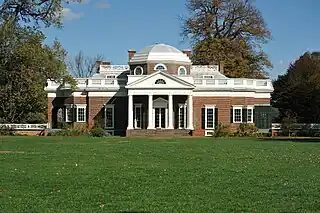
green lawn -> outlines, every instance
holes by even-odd
[[[307,143],[254,141],[249,139],[217,139],[207,138],[171,139],[92,138],[27,137],[2,137],[0,151],[0,212],[8,213],[13,212],[51,213],[102,212],[118,213],[131,212],[157,212],[161,213],[190,212],[195,213],[224,212],[320,212],[320,143]]]

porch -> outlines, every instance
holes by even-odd
[[[151,94],[147,95],[132,95],[128,94],[128,125],[127,130],[141,130],[145,129],[152,130],[171,130],[175,129],[184,130],[193,130],[193,102],[192,95],[155,95]],[[154,131],[148,131],[150,133]]]

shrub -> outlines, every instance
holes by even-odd
[[[0,129],[0,135],[5,136],[11,136],[15,135],[15,133],[13,129],[5,126],[1,126]]]
[[[63,128],[61,130],[53,132],[48,133],[48,136],[88,136],[90,135],[90,131],[86,128],[77,126],[76,127],[72,127],[68,125],[63,125]]]
[[[238,128],[236,135],[241,137],[246,136],[256,136],[260,133],[259,132],[258,130],[254,125],[245,123],[241,123]]]
[[[103,137],[104,135],[104,129],[100,127],[94,127],[90,130],[91,136],[96,137]]]
[[[219,124],[214,133],[214,137],[227,137],[232,135],[231,131],[230,133],[229,125],[224,125],[226,124],[219,123]]]

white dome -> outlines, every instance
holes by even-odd
[[[156,61],[158,63],[162,61],[173,61],[177,62],[188,63],[190,64],[191,62],[190,58],[184,53],[176,48],[169,45],[163,44],[153,44],[155,45],[151,45],[144,48],[139,52],[134,55],[129,62],[130,63],[136,63]]]

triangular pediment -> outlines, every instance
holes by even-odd
[[[152,74],[139,79],[133,82],[126,86],[126,88],[131,89],[135,89],[152,88],[157,89],[155,88],[164,89],[192,89],[196,87],[194,85],[175,76],[173,76],[162,71],[159,71]]]

